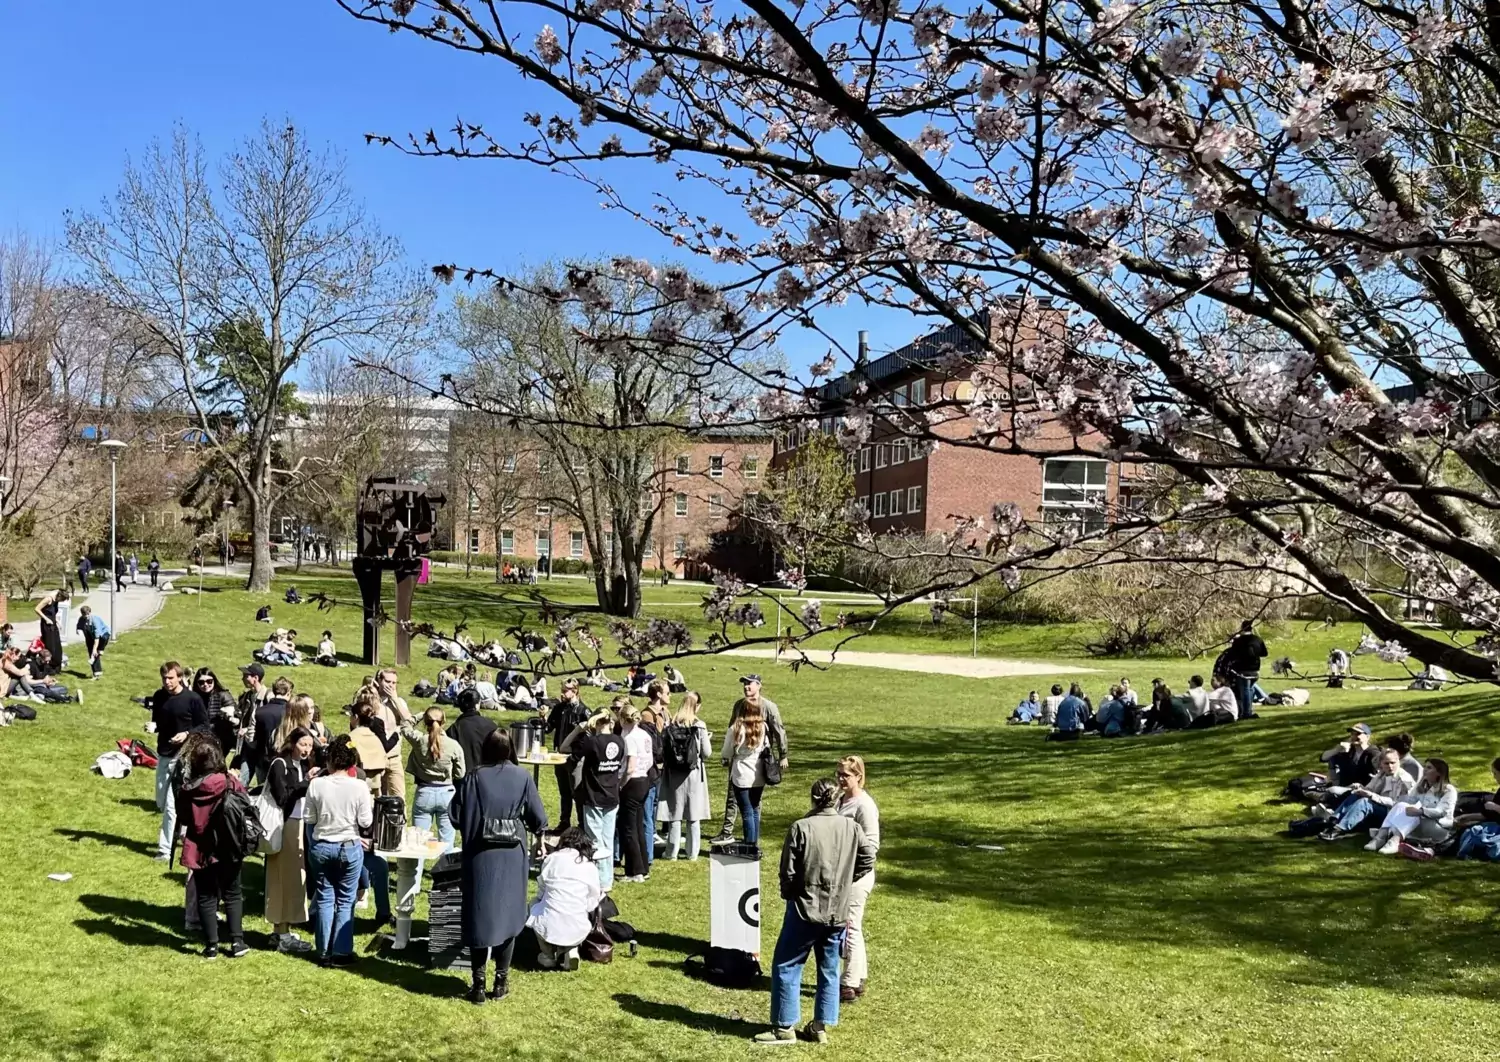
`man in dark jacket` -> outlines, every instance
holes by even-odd
[[[556,751],[575,728],[587,722],[591,712],[579,697],[579,681],[574,677],[564,681],[559,699],[547,712],[546,723],[552,749]],[[559,764],[554,769],[559,795],[560,812],[556,828],[560,833],[571,826],[574,799],[572,788],[572,766],[568,764]]]
[[[839,984],[841,949],[850,906],[852,882],[875,870],[876,846],[853,817],[840,815],[836,807],[838,787],[831,779],[819,779],[811,789],[811,812],[791,825],[783,848],[780,872],[780,890],[787,907],[773,957],[771,1000],[771,1029],[753,1039],[762,1044],[790,1043],[796,1040],[795,1026],[800,1019],[800,993],[804,965],[811,952],[817,952],[817,977],[815,1017],[802,1032],[803,1038],[818,1043],[827,1042],[827,1027],[838,1023],[840,995]]]
[[[262,701],[255,711],[253,736],[246,751],[245,758],[252,775],[251,785],[259,784],[264,781],[271,762],[279,752],[275,747],[275,735],[283,720],[292,690],[291,682],[286,677],[280,677],[273,683],[271,696]]]
[[[1240,630],[1231,641],[1224,655],[1237,705],[1239,719],[1244,720],[1253,717],[1252,689],[1258,680],[1261,662],[1268,654],[1266,643],[1253,631],[1253,620],[1247,619],[1242,622]]]
[[[169,862],[177,830],[176,794],[172,792],[171,781],[178,752],[190,731],[209,728],[209,719],[207,710],[198,694],[188,686],[185,670],[177,661],[167,661],[160,669],[162,686],[147,703],[157,738],[156,801],[162,817],[158,838],[158,851],[155,860]]]
[[[497,723],[482,715],[479,708],[479,695],[475,689],[469,688],[460,692],[455,702],[460,712],[459,717],[447,728],[447,736],[458,743],[463,752],[465,765],[482,763],[481,755],[484,740],[497,729]]]

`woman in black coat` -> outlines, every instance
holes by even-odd
[[[523,836],[520,844],[505,846],[482,841],[484,820],[519,819],[530,833],[538,836],[549,824],[532,775],[517,765],[508,731],[496,730],[485,739],[482,749],[483,766],[460,781],[449,811],[464,840],[461,855],[463,899],[462,904],[463,941],[471,956],[472,982],[468,998],[475,1004],[485,1003],[485,967],[492,956],[496,967],[490,999],[504,999],[515,940],[523,928],[528,914],[529,847]]]

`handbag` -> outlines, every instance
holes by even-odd
[[[492,816],[485,807],[481,789],[480,792],[481,827],[479,840],[484,844],[497,847],[518,847],[525,844],[526,834],[524,822],[516,816]]]
[[[257,851],[262,854],[278,854],[282,848],[285,819],[281,808],[271,796],[269,786],[265,786],[253,799],[252,805],[261,827],[262,836],[257,846]]]
[[[604,918],[601,910],[597,908],[593,914],[592,925],[587,937],[579,946],[580,957],[586,961],[603,964],[612,963],[614,948],[614,942],[604,927]]]
[[[776,786],[782,783],[783,774],[779,759],[774,754],[772,747],[768,743],[760,752],[760,765],[766,786]]]

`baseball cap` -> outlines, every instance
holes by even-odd
[[[265,674],[264,667],[259,662],[240,667],[241,674],[245,674],[252,675],[258,678],[264,678]]]
[[[1369,725],[1364,723],[1359,723],[1350,727],[1348,731],[1368,735],[1372,733],[1372,731]]]
[[[739,680],[743,686],[752,682],[761,683],[762,681],[761,675],[757,673],[748,673],[741,676]]]

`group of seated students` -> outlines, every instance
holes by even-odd
[[[1051,728],[1046,740],[1067,741],[1078,740],[1090,732],[1105,737],[1122,737],[1172,730],[1192,729],[1232,723],[1238,718],[1236,704],[1227,679],[1215,674],[1208,689],[1201,675],[1193,675],[1184,694],[1175,694],[1162,679],[1153,679],[1149,702],[1143,706],[1129,679],[1122,677],[1109,691],[1108,697],[1096,708],[1079,683],[1073,682],[1065,695],[1061,684],[1052,685],[1050,695],[1040,699],[1033,689],[1006,721],[1013,725],[1039,724]]]
[[[1435,756],[1420,762],[1411,754],[1415,743],[1411,733],[1400,732],[1373,743],[1369,725],[1359,722],[1348,729],[1346,738],[1321,754],[1322,769],[1289,781],[1283,796],[1308,804],[1309,815],[1289,822],[1288,834],[1299,837],[1315,836],[1330,843],[1352,837],[1368,838],[1365,850],[1423,860],[1443,855],[1500,862],[1500,791],[1460,792],[1451,780],[1448,762]],[[1499,757],[1490,764],[1494,782],[1500,787]]]
[[[17,700],[26,700],[36,703],[63,703],[73,701],[82,702],[82,692],[71,692],[57,677],[57,668],[53,666],[52,653],[38,642],[27,649],[12,645],[0,652],[0,689],[4,690],[2,697]],[[19,714],[12,705],[7,714]]]
[[[531,711],[551,705],[546,676],[540,671],[525,673],[512,667],[501,666],[493,674],[480,670],[472,660],[462,665],[451,661],[439,673],[432,689],[436,702],[441,705],[456,704],[464,690],[474,689],[481,709]],[[644,696],[658,676],[632,664],[623,681],[615,681],[598,668],[589,678],[589,683],[603,690]],[[667,683],[670,692],[687,692],[685,674],[671,664],[666,664],[661,677]]]

